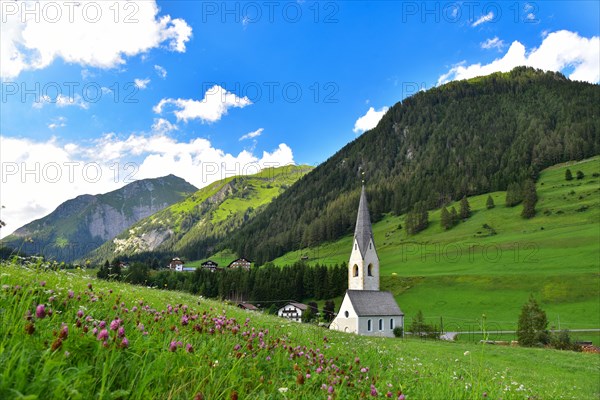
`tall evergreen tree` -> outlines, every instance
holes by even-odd
[[[527,219],[532,218],[535,214],[535,207],[537,200],[537,195],[535,183],[530,180],[526,180],[523,186],[523,192],[524,196],[523,203],[523,209],[521,215],[522,217]]]
[[[491,209],[495,207],[495,205],[493,199],[491,195],[489,195],[486,201],[486,207],[487,209]]]
[[[448,230],[453,226],[452,216],[450,214],[445,206],[444,206],[441,211],[441,225],[443,229]]]
[[[509,184],[507,189],[506,196],[506,207],[513,207],[521,203],[522,199],[522,189],[520,184],[514,182]]]
[[[529,301],[523,305],[520,316],[518,321],[517,336],[520,345],[528,347],[541,346],[549,342],[549,335],[546,329],[548,324],[546,313],[541,308],[534,298],[530,296]]]
[[[324,303],[323,310],[323,314],[325,321],[330,322],[334,319],[335,308],[335,304],[333,300],[328,300]]]
[[[426,206],[424,202],[416,202],[411,212],[407,213],[405,222],[407,233],[412,235],[417,233],[423,230],[427,227],[429,223],[428,216],[428,212]]]
[[[583,179],[585,175],[584,174],[582,171],[578,170],[576,173],[576,179],[579,180]]]
[[[460,218],[464,220],[470,217],[471,213],[470,205],[468,201],[466,196],[463,196],[460,203]]]
[[[452,226],[456,225],[459,221],[459,216],[457,212],[455,207],[453,206],[450,211]]]

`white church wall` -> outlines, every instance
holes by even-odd
[[[359,317],[359,329],[358,333],[362,335],[371,336],[375,336],[394,337],[393,330],[390,325],[390,320],[394,320],[394,328],[399,326],[403,327],[403,316],[370,316],[366,317]],[[379,324],[380,318],[382,321],[382,328],[381,330]],[[371,321],[370,324],[370,330],[369,327],[369,321]]]
[[[351,333],[358,333],[357,327],[358,317],[350,301],[348,296],[346,295],[343,300],[339,310],[338,314],[331,324],[330,329]]]

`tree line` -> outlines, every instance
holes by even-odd
[[[329,267],[319,264],[312,266],[300,261],[284,267],[277,267],[271,263],[252,268],[248,271],[241,268],[220,270],[214,272],[200,267],[192,272],[178,272],[162,269],[154,270],[148,263],[134,262],[125,269],[121,267],[121,262],[116,259],[111,262],[106,261],[96,274],[101,279],[121,281],[164,289],[184,291],[209,298],[227,299],[232,301],[257,303],[264,307],[280,304],[287,301],[302,301],[306,299],[322,300],[340,296],[345,293],[348,283],[347,267],[344,263]]]

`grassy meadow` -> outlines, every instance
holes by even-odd
[[[352,399],[380,397],[398,399],[593,399],[600,395],[598,375],[600,359],[597,355],[553,350],[480,345],[461,341],[457,343],[363,337],[287,321],[185,294],[97,280],[80,271],[49,271],[34,265],[1,264],[0,272],[0,399]]]
[[[372,225],[381,265],[381,287],[393,292],[401,308],[409,317],[421,309],[429,323],[443,324],[446,331],[478,330],[483,313],[494,330],[514,330],[522,304],[533,294],[547,313],[551,326],[571,329],[600,328],[600,156],[587,160],[557,165],[542,171],[537,182],[538,201],[534,218],[526,220],[521,217],[522,205],[510,208],[504,205],[506,192],[491,192],[496,207],[488,210],[486,206],[487,194],[468,198],[472,212],[471,218],[446,231],[440,225],[440,210],[429,211],[429,228],[413,236],[407,236],[404,230],[404,216],[389,215]],[[309,256],[309,263],[336,263],[347,262],[352,244],[350,235],[333,243],[289,253],[275,260],[276,265],[290,264],[304,256]],[[565,181],[565,172],[568,167],[573,173],[573,180]],[[584,179],[574,178],[578,169],[584,173]],[[460,210],[456,201],[451,205]]]

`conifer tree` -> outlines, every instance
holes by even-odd
[[[522,193],[521,186],[517,183],[512,183],[508,185],[506,196],[506,207],[513,207],[521,203],[522,199]]]
[[[537,196],[536,187],[532,180],[528,180],[524,182],[523,192],[524,196],[523,203],[523,209],[521,215],[522,217],[527,219],[532,218],[535,214],[535,205],[537,201]]]
[[[493,199],[491,195],[489,195],[486,202],[486,207],[487,209],[491,209],[495,207],[495,205]]]
[[[570,169],[567,169],[565,172],[565,180],[570,181],[573,179],[572,173]]]
[[[578,170],[576,173],[576,179],[579,180],[583,179],[585,175],[584,174],[582,171]]]
[[[452,226],[456,225],[459,221],[459,217],[457,212],[454,206],[453,206],[450,211]]]
[[[452,227],[453,224],[452,217],[445,206],[444,206],[441,211],[441,225],[443,229],[448,230]]]
[[[520,345],[528,347],[541,346],[548,343],[549,339],[548,331],[546,330],[548,323],[546,314],[541,308],[534,298],[530,296],[529,301],[523,305],[520,316],[518,321],[517,336]]]
[[[463,196],[460,203],[460,218],[464,220],[465,219],[469,218],[471,214],[470,205],[466,197],[467,196]]]

